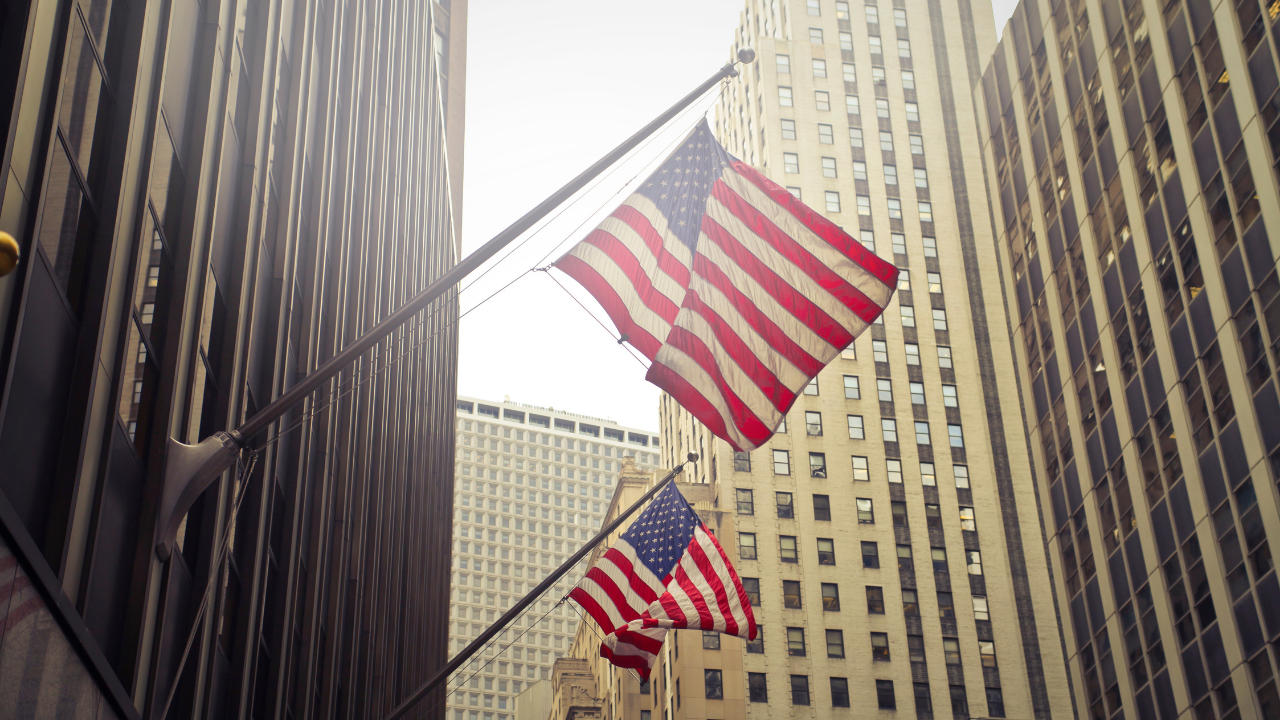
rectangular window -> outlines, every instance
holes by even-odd
[[[907,18],[905,9],[895,8],[893,12],[895,24],[896,27],[903,28],[907,28]]]
[[[759,578],[754,578],[742,577],[741,580],[749,601],[750,605],[756,606],[760,606],[760,593]]]
[[[801,188],[792,186],[787,186],[786,188],[792,195],[798,199],[801,199]]]
[[[877,341],[873,340],[872,344],[873,350],[873,360],[876,362],[888,362],[887,344],[883,341]]]
[[[811,43],[819,44],[823,44],[823,30],[820,28],[809,27],[809,38]]]
[[[853,175],[855,180],[867,180],[867,167],[865,162],[859,161],[853,161]]]
[[[915,90],[914,72],[907,70],[902,70],[901,73],[902,86],[904,90]]]
[[[783,580],[784,608],[802,608],[802,603],[800,585],[799,581]]]
[[[808,675],[790,675],[792,701],[793,705],[802,706],[810,706]]]
[[[851,456],[853,473],[853,479],[856,481],[869,481],[869,468],[868,459],[863,456]]]
[[[961,426],[957,424],[948,424],[948,434],[951,447],[960,448],[964,447],[963,435]]]
[[[981,665],[986,668],[996,668],[997,666],[994,646],[994,642],[990,641],[980,641],[978,643]]]
[[[963,685],[949,686],[953,716],[969,716],[969,708],[967,702],[966,691]]]
[[[878,553],[878,547],[876,542],[870,541],[861,541],[861,552],[863,560],[863,568],[880,568]]]
[[[807,13],[811,16],[820,16],[821,13],[820,8],[820,0],[807,0]]]
[[[948,568],[945,548],[936,547],[931,549],[931,559],[934,571],[943,573],[948,572]]]
[[[783,519],[794,519],[794,514],[793,494],[789,492],[776,492],[777,517]]]
[[[822,583],[821,588],[823,611],[840,611],[840,603],[838,585],[834,583]]]
[[[913,134],[908,136],[912,155],[924,155],[923,140],[922,136]]]
[[[916,441],[918,445],[927,445],[931,444],[929,430],[929,426],[927,422],[916,421],[914,424]]]
[[[847,399],[860,399],[860,389],[858,376],[844,375],[843,378],[845,397]]]
[[[899,290],[905,290],[910,291],[911,289],[909,269],[899,268],[898,287]]]
[[[748,673],[748,680],[749,698],[750,702],[767,703],[768,701],[767,684],[766,675],[763,673]]]
[[[936,504],[926,504],[925,507],[927,526],[933,528],[942,529],[942,524],[941,517],[940,506]]]
[[[826,212],[837,213],[841,212],[841,207],[839,193],[838,191],[825,191]]]
[[[723,691],[722,674],[720,670],[712,669],[704,669],[705,699],[723,699]],[[709,633],[716,636],[718,645],[718,633]]]
[[[893,152],[894,149],[892,132],[880,131],[880,142],[882,151]],[[896,167],[893,172],[896,179]],[[885,166],[889,168],[894,166]]]
[[[875,86],[884,86],[886,77],[884,68],[881,66],[872,66],[872,75]]]
[[[934,330],[944,331],[948,330],[945,309],[938,309],[936,308],[932,310]]]
[[[917,103],[907,102],[909,103],[905,103],[906,117],[909,122],[919,122],[919,111]]]
[[[721,650],[720,639],[720,633],[713,631],[703,631],[702,636],[702,648],[708,650]]]
[[[890,219],[902,219],[902,208],[900,199],[896,198],[887,198],[887,204],[888,212]]]
[[[796,128],[794,120],[782,119],[781,122],[781,130],[783,139],[790,140],[796,140]]]
[[[932,224],[933,220],[931,204],[927,202],[918,202],[918,210],[920,221],[923,223],[927,222]]]
[[[852,34],[848,32],[839,32],[839,46],[842,51],[853,51],[853,41]]]
[[[985,688],[987,700],[988,710],[987,715],[993,718],[1005,718],[1005,712],[1001,688]]]
[[[854,342],[849,342],[851,343],[841,351],[841,358],[848,360],[857,360],[857,354],[856,345]]]
[[[779,536],[780,557],[783,562],[794,563],[798,561],[798,553],[796,536]]]
[[[890,653],[887,633],[872,632],[871,637],[872,657],[873,661],[890,661]]]
[[[798,154],[794,153],[784,153],[784,172],[793,174],[799,172],[798,163]]]
[[[904,614],[910,616],[919,615],[919,608],[918,597],[915,589],[902,589],[903,607]],[[923,648],[921,651],[922,657],[919,659],[923,660]],[[913,656],[912,660],[916,660]]]
[[[805,411],[806,427],[806,433],[810,436],[821,436],[823,433],[821,413],[813,411]]]
[[[856,83],[856,66],[852,63],[842,63],[842,77],[844,82],[849,83]]]
[[[896,548],[898,560],[898,566],[900,570],[912,571],[914,568],[913,557],[910,545],[897,545]]]
[[[955,620],[955,615],[952,594],[948,592],[937,592],[939,611],[939,617],[943,620]],[[957,655],[957,663],[958,661],[958,653]]]
[[[916,326],[913,306],[905,305],[900,306],[900,318],[903,327],[908,327],[913,328]]]
[[[858,96],[854,95],[846,95],[846,113],[852,115],[860,115],[860,109]],[[861,142],[861,132],[859,132],[859,144],[854,147],[862,147]]]
[[[883,55],[883,50],[881,37],[874,35],[870,35],[868,38],[869,51],[871,55]],[[877,60],[882,62],[882,59]]]
[[[773,458],[774,471],[776,475],[790,475],[789,456],[788,450],[776,450],[772,450]]]
[[[904,346],[904,350],[907,365],[919,366],[920,364],[919,345],[912,343],[906,343]]]
[[[805,644],[804,631],[802,627],[787,627],[787,637],[788,655],[795,657],[802,657],[806,656],[806,648]]]
[[[790,66],[789,55],[775,55],[776,63],[776,72],[780,74],[790,74]]]
[[[891,246],[894,254],[902,255],[906,254],[905,236],[900,233],[891,233]]]
[[[817,542],[819,565],[835,565],[834,542],[832,539],[824,538],[818,538]]]
[[[812,61],[812,66],[813,76],[816,78],[826,78],[827,74],[826,61],[823,59],[814,58]]]
[[[856,498],[856,504],[859,524],[874,524],[874,518],[873,503],[872,499],[866,498]]]
[[[974,550],[966,550],[966,562],[968,574],[980,576],[983,574],[980,553],[980,551]]]
[[[877,701],[879,709],[892,710],[896,710],[896,703],[892,680],[876,680]]]
[[[819,140],[821,144],[834,144],[832,126],[828,124],[819,124],[818,127]]]
[[[902,465],[900,460],[896,459],[886,459],[886,470],[888,482],[892,484],[899,484],[903,483]]]
[[[754,560],[757,558],[756,547],[756,537],[754,533],[746,533],[740,532],[738,536],[738,540],[740,559],[745,560]]]
[[[891,514],[894,527],[909,527],[909,522],[907,512],[906,503],[902,501],[891,501]]]
[[[843,639],[843,632],[840,630],[835,630],[827,629],[825,633],[827,648],[827,654],[829,658],[845,658],[845,653]]]
[[[811,473],[811,477],[820,478],[827,478],[827,471],[824,453],[815,453],[811,452],[809,455]]]
[[[863,137],[861,128],[851,127],[849,130],[850,145],[854,148],[863,148]]]
[[[898,185],[896,166],[894,165],[883,165],[884,181],[886,185],[894,186]]]
[[[814,512],[815,520],[822,521],[831,521],[831,514],[829,496],[816,494],[813,497]]]
[[[877,386],[878,398],[880,402],[893,402],[893,397],[891,380],[882,378],[877,380]]]
[[[873,4],[865,4],[866,21],[870,24],[878,24],[878,13],[877,6]]]
[[[837,170],[835,158],[829,157],[823,157],[821,160],[822,169],[824,177],[833,178],[837,177]]]
[[[890,117],[889,108],[889,104],[887,99],[878,98],[875,102],[876,108],[876,113],[877,117],[887,119]]]
[[[952,368],[952,357],[951,348],[947,346],[938,346],[937,349],[939,368]]]
[[[847,678],[837,677],[831,677],[830,681],[832,701],[832,706],[845,708],[850,707],[850,699]]]
[[[882,440],[885,442],[898,442],[896,420],[887,418],[882,418]]]
[[[976,531],[976,519],[973,507],[960,506],[959,510],[961,529],[963,530]]]
[[[885,614],[883,591],[881,587],[870,586],[866,586],[867,608],[869,614]]]
[[[848,415],[847,418],[849,438],[861,440],[865,438],[864,432],[863,417],[858,415]]]
[[[936,475],[934,463],[929,463],[921,462],[920,467],[921,479],[922,485],[932,487],[936,486]]]
[[[793,107],[793,99],[792,88],[790,87],[779,86],[778,90],[779,102],[780,106],[785,107]]]
[[[956,488],[970,488],[969,475],[967,466],[963,465],[953,465],[953,473],[955,480]]]
[[[920,188],[927,189],[928,187],[927,173],[925,169],[921,168],[914,168],[913,170],[915,181],[915,187]]]
[[[755,639],[746,641],[746,652],[754,654],[764,654],[763,643],[763,627],[757,624]]]
[[[912,404],[917,405],[926,405],[923,383],[917,382],[909,382],[909,392]]]
[[[941,277],[939,273],[927,272],[928,290],[931,294],[938,294],[942,293]]]
[[[897,43],[898,45],[898,54],[900,58],[905,58],[909,59],[911,57],[910,44],[908,39],[898,39]]]
[[[829,93],[826,91],[815,91],[815,97],[816,109],[820,111],[830,111],[830,102]]]
[[[818,378],[816,377],[811,378],[803,389],[803,394],[811,396],[819,396],[819,391]]]
[[[837,0],[836,5],[837,18],[840,19],[846,20],[850,19],[848,2],[844,0]]]
[[[750,456],[748,452],[740,452],[736,451],[733,453],[734,469],[735,472],[750,472]]]
[[[753,490],[738,488],[736,491],[736,506],[737,514],[742,515],[754,515]]]

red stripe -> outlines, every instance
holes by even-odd
[[[728,258],[759,284],[761,288],[791,314],[835,348],[844,348],[855,338],[846,328],[784,279],[739,242],[732,234],[708,215],[703,215],[702,230],[704,236],[719,246]]]
[[[715,310],[702,301],[696,291],[690,289],[685,296],[683,307],[700,315],[712,329],[721,347],[752,380],[779,410],[790,407],[795,400],[796,396],[762,361]]]
[[[582,582],[590,582],[596,585],[607,597],[609,602],[621,617],[623,624],[639,617],[641,612],[632,606],[622,589],[617,587],[613,580],[596,565],[588,570]],[[598,623],[609,632],[616,629],[612,619],[605,615],[604,620],[596,618]]]
[[[748,623],[749,634],[746,639],[751,640],[755,638],[757,625],[751,607],[749,599],[738,575],[723,548],[718,542],[714,534],[708,532],[707,536],[719,554],[732,582],[741,607]]]
[[[679,605],[668,590],[659,600],[670,626],[677,628],[685,628],[690,627],[688,619]],[[655,620],[650,620],[645,623],[652,626],[658,626],[659,621]]]
[[[695,582],[681,564],[677,571],[677,584],[681,587],[698,614],[697,625],[686,624],[686,627],[708,630],[713,629],[715,620],[705,596],[696,586]],[[686,555],[690,552],[687,548]]]
[[[648,218],[635,208],[623,203],[611,215],[624,222],[635,230],[645,242],[657,260],[659,268],[683,287],[687,287],[690,276],[688,268],[666,249],[664,239],[653,226]]]
[[[607,646],[602,644],[601,647],[601,656],[617,667],[634,669],[642,680],[648,681],[652,667],[647,659],[640,656],[632,655],[615,655]]]
[[[859,289],[851,284],[816,257],[805,247],[781,230],[767,217],[733,190],[721,179],[713,185],[712,193],[723,205],[749,229],[866,322],[871,324],[884,309],[871,300]]]
[[[621,552],[614,547],[606,551],[603,559],[611,561],[617,566],[628,579],[630,588],[640,599],[645,605],[637,611],[637,618],[643,612],[643,608],[654,601],[658,596],[649,585],[642,581],[635,572],[632,562]]]
[[[708,374],[719,391],[728,409],[733,422],[740,432],[752,442],[758,444],[767,441],[773,430],[757,417],[730,387],[720,369],[712,352],[700,338],[682,327],[673,327],[667,341],[667,345],[683,352]]]
[[[633,253],[618,239],[604,230],[595,229],[580,244],[589,244],[599,249],[616,264],[633,286],[641,302],[661,317],[669,324],[673,322],[679,309],[677,304],[656,288],[647,273]]]
[[[586,590],[580,587],[575,587],[569,594],[570,598],[586,611],[601,629],[607,634],[613,632],[616,628],[612,627],[608,614]]]
[[[638,633],[624,628],[616,633],[619,644],[629,645],[641,651],[655,655],[662,649],[663,641],[651,637],[642,633]]]
[[[678,403],[716,435],[730,444],[734,450],[743,451],[731,438],[723,418],[715,407],[679,374],[659,362],[653,362],[646,375],[646,380],[671,394]],[[750,451],[755,446],[744,449]]]
[[[759,188],[821,238],[866,269],[890,288],[897,288],[898,268],[875,255],[829,220],[811,209],[784,188],[774,183],[740,160],[735,160],[730,163],[735,172]]]
[[[697,532],[691,542],[689,552],[696,565],[714,594],[715,600],[721,614],[725,620],[727,633],[731,635],[737,635],[739,630],[727,592],[719,571],[715,568],[711,559],[706,555],[705,551],[697,540]]]
[[[766,315],[757,305],[738,289],[723,271],[708,259],[701,255],[696,255],[693,262],[694,272],[723,293],[731,304],[768,344],[790,361],[808,378],[818,374],[825,365],[802,348],[783,330]]]
[[[627,307],[610,284],[592,267],[577,257],[569,255],[560,259],[555,266],[571,277],[585,288],[601,305],[614,323],[619,332],[628,336],[627,342],[652,361],[663,343],[634,322]]]

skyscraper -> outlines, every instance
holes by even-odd
[[[804,389],[777,436],[751,454],[735,453],[664,396],[660,416],[664,467],[693,450],[705,458],[688,480],[710,488],[701,505],[749,591],[763,634],[754,644],[682,631],[669,637],[652,684],[642,689],[629,674],[610,670],[598,685],[614,718],[689,718],[746,716],[839,718],[877,708],[920,716],[1044,718],[1073,716],[1062,643],[1019,399],[1008,370],[1013,359],[988,213],[971,88],[996,39],[989,7],[982,3],[918,0],[874,2],[796,0],[747,3],[731,48],[753,47],[759,58],[726,86],[717,108],[716,127],[720,142],[901,269],[900,289],[881,320]],[[599,646],[580,630],[584,653]]]
[[[1280,288],[1276,267],[1280,190],[1278,176],[1276,5],[1247,0],[1215,6],[1201,0],[1085,4],[1028,0],[1019,5],[976,90],[977,111],[1014,347],[1009,383],[1024,397],[1032,451],[1077,703],[1090,718],[1279,718],[1280,587],[1272,561],[1280,538],[1280,500],[1275,489],[1280,462],[1280,400],[1277,396]]]
[[[445,297],[249,445],[259,451],[242,478],[229,471],[196,502],[180,529],[178,550],[164,562],[154,552],[168,441],[192,443],[242,422],[454,264],[458,248],[449,170],[461,173],[461,138],[447,132],[462,121],[466,0],[433,3],[20,0],[0,9],[0,120],[5,132],[0,228],[19,239],[24,262],[0,282],[0,680],[0,717],[159,717],[173,689],[168,718],[380,717],[444,662],[447,641],[457,299]]]
[[[499,403],[460,396],[457,401],[457,442],[454,511],[454,566],[449,655],[455,655],[579,548],[598,533],[625,464],[631,474],[656,467],[660,453],[658,438],[652,431],[620,426],[613,421],[505,400]],[[580,617],[568,604],[556,605],[586,570],[584,560],[485,651],[453,677],[447,712],[454,720],[513,720],[515,696],[535,681],[549,679],[553,662],[567,653]]]

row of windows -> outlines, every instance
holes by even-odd
[[[772,454],[774,475],[786,476],[791,475],[790,450],[773,449]],[[828,478],[827,469],[826,454],[821,452],[808,452],[810,475],[817,478]],[[899,442],[897,423],[895,419],[881,418],[882,441],[895,443]],[[947,423],[948,446],[955,448],[964,448],[963,430],[961,424]],[[931,445],[931,438],[928,421],[914,421],[915,442],[919,445]],[[851,456],[855,480],[869,480],[867,469],[867,458],[863,456]],[[850,438],[862,439],[862,416],[848,416]]]
[[[870,55],[884,55],[884,45],[881,35],[868,35],[867,40]],[[849,32],[839,31],[837,37],[840,50],[845,51],[854,51],[853,35]],[[905,59],[911,59],[910,41],[905,38],[897,38],[898,57]],[[809,39],[812,44],[824,44],[825,35],[824,28],[808,27]],[[818,66],[819,60],[814,60],[814,77],[826,77],[824,69],[824,74],[818,75]],[[783,72],[783,63],[778,63],[779,72]],[[789,63],[787,63],[787,72],[789,72]]]
[[[849,3],[845,0],[836,0],[835,5],[837,18],[843,20],[850,20]],[[868,3],[865,7],[866,20],[869,25],[879,25],[878,6]],[[896,8],[893,11],[894,23],[898,28],[907,28],[906,9]],[[806,0],[807,14],[816,17],[821,16],[821,0]]]
[[[459,427],[466,432],[473,432],[498,437],[500,427],[502,437],[509,439],[525,440],[525,430],[478,421],[474,422],[464,418],[459,420]],[[620,443],[625,441],[632,445],[658,448],[659,438],[643,433],[625,432],[619,429],[605,428],[603,432],[604,439],[616,441]],[[541,444],[553,443],[555,447],[561,447],[562,438],[572,450],[574,442],[573,438],[564,438],[541,433]],[[593,437],[601,437],[600,427],[580,422],[578,426],[581,434]],[[551,419],[543,416],[529,415],[530,425],[550,429],[553,425]],[[553,423],[556,430],[573,433],[575,428],[573,421],[556,418]],[[498,408],[481,404],[478,406],[479,414],[497,418]],[[506,419],[524,423],[524,413],[508,409],[504,411]],[[456,403],[459,410],[470,413],[472,410],[470,401],[460,400]],[[536,442],[540,434],[535,431],[528,431],[529,441]],[[584,450],[588,443],[580,441],[581,446]],[[618,448],[619,457],[624,448]]]
[[[788,657],[807,657],[808,649],[804,627],[786,627],[786,649]],[[870,632],[870,654],[873,662],[891,662],[891,654],[888,632]],[[830,659],[846,659],[844,632],[838,629],[823,629],[826,649],[826,657]],[[961,654],[959,639],[951,637],[943,637],[944,660],[947,665],[961,665]],[[979,659],[983,668],[998,668],[993,641],[978,641]],[[908,657],[911,662],[925,662],[924,638],[920,635],[908,635]],[[757,638],[748,643],[748,653],[764,654],[764,627],[758,627]],[[719,650],[719,633],[704,632],[703,649]]]
[[[870,481],[869,459],[865,456],[852,456],[853,477],[855,481]],[[902,460],[890,458],[886,461],[886,472],[888,483],[899,484],[903,482]],[[920,462],[919,468],[922,485],[932,487],[937,486],[937,477],[934,462]],[[815,519],[829,520],[829,496],[822,494],[814,494]],[[952,470],[956,488],[970,488],[970,483],[967,465],[954,464]],[[750,454],[737,451],[734,455],[734,471],[750,472]],[[779,503],[784,495],[789,497],[791,493],[778,493]],[[824,506],[819,513],[819,502]]]
[[[822,90],[814,90],[814,97],[815,108],[819,111],[832,111],[831,92]],[[795,95],[791,87],[778,86],[778,100],[781,107],[795,107]],[[845,95],[845,112],[849,115],[861,116],[861,107],[859,95]],[[889,100],[884,98],[876,98],[874,102],[875,114],[878,119],[891,119]],[[906,102],[903,109],[908,122],[919,122],[920,118],[918,104],[914,102]]]
[[[740,515],[755,515],[754,490],[738,487],[735,491],[736,512]],[[775,495],[777,518],[794,519],[795,515],[793,492],[776,491]],[[874,524],[873,500],[864,498],[855,498],[859,521],[865,524]],[[828,495],[813,495],[815,520],[830,520],[830,503]],[[962,530],[976,531],[976,522],[973,506],[959,506],[959,512]],[[926,502],[925,506],[927,526],[942,528],[940,505]],[[895,526],[907,527],[906,503],[902,501],[890,501]]]
[[[810,678],[806,675],[788,675],[788,683],[792,705],[811,706]],[[769,703],[766,673],[748,672],[748,698],[750,702]],[[883,710],[897,710],[893,680],[875,680],[877,707]],[[835,707],[850,707],[848,680],[842,677],[829,677],[831,705]],[[952,713],[958,717],[967,717],[970,712],[964,685],[950,685],[949,690]],[[913,695],[917,711],[933,711],[929,683],[913,683]],[[1006,716],[1000,688],[986,688],[986,695],[989,717],[1000,718]],[[719,669],[707,673],[717,673],[715,682],[720,682]]]
[[[786,563],[799,563],[799,553],[797,536],[779,535],[779,561]],[[740,560],[758,560],[757,534],[749,532],[739,532],[738,536]],[[835,565],[836,561],[833,538],[816,538],[817,554],[820,565]],[[873,541],[860,541],[864,568],[879,568],[878,544]],[[948,572],[946,548],[933,546],[929,551],[933,568],[936,572]],[[965,549],[964,554],[968,573],[977,576],[983,575],[980,551]],[[910,545],[897,545],[899,569],[914,570],[913,556]],[[874,523],[871,500],[859,498],[857,502],[858,522],[863,523]],[[941,528],[940,508],[936,505],[926,505],[927,526]],[[961,508],[962,530],[977,530],[972,508]],[[906,526],[905,503],[894,502],[894,526]]]
[[[828,78],[828,68],[826,60],[822,58],[813,58],[811,62],[813,77],[820,79]],[[856,63],[841,62],[841,77],[844,82],[857,83]],[[792,65],[789,55],[780,54],[775,56],[777,73],[790,75]],[[916,89],[915,79],[913,70],[904,69],[900,71],[901,84],[904,91]],[[875,85],[884,85],[887,79],[885,68],[879,65],[872,65],[872,79]]]

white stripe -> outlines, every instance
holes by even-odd
[[[668,367],[674,373],[683,379],[713,405],[722,418],[731,441],[746,451],[757,447],[746,438],[734,422],[726,402],[714,381],[698,363],[685,353],[669,345],[664,344],[653,361]]]
[[[805,225],[788,210],[776,202],[750,180],[727,168],[721,175],[721,180],[746,201],[775,223],[782,231],[795,240],[824,264],[860,290],[879,307],[887,306],[894,289],[869,272]]]
[[[618,218],[610,216],[601,223],[598,229],[609,234],[620,242],[636,259],[654,287],[678,307],[683,300],[684,289],[679,283],[660,268],[657,260],[646,243],[632,227]]]
[[[609,633],[626,624],[626,619],[622,616],[617,607],[601,583],[591,578],[585,578],[578,587],[593,598],[602,611],[608,616],[609,626],[601,628],[605,633]]]
[[[636,192],[628,198],[623,204],[631,207],[638,211],[647,219],[663,240],[664,247],[669,254],[686,267],[690,267],[692,260],[692,253],[688,247],[671,232],[666,219],[656,205],[646,196]]]
[[[752,413],[761,420],[766,427],[775,427],[781,419],[782,414],[772,403],[760,388],[725,350],[723,346],[716,337],[713,329],[702,316],[688,309],[682,309],[676,319],[676,325],[685,329],[703,342],[709,350],[727,385],[742,401]]]
[[[589,244],[579,243],[570,253],[594,269],[615,291],[626,308],[633,322],[652,335],[660,343],[664,343],[671,327],[666,321],[643,302],[630,280],[620,267],[604,252]]]
[[[660,596],[665,590],[663,583],[649,568],[638,560],[638,556],[631,544],[624,539],[619,538],[612,549],[616,550],[625,557],[627,561],[632,564],[631,572],[636,578],[649,587],[656,596]],[[624,583],[619,587],[630,588],[629,583]],[[639,612],[644,612],[642,607]],[[610,562],[610,565],[617,566]]]
[[[760,362],[774,374],[788,388],[794,393],[798,393],[810,380],[789,358],[771,345],[746,319],[735,304],[728,299],[721,290],[699,275],[692,275],[689,289],[696,292],[702,302],[715,312],[750,349]]]
[[[701,628],[700,615],[695,604],[683,587],[680,582],[682,573],[685,577],[690,577],[690,571],[686,564],[692,562],[687,550],[679,564],[676,574],[668,588],[668,594],[680,609],[687,621],[682,626],[694,629]],[[694,585],[698,584],[695,576]],[[714,627],[702,629],[719,629]],[[696,573],[699,578],[700,573]]]
[[[735,576],[730,567],[726,565],[717,545],[707,532],[699,526],[695,531],[695,538],[702,548],[724,589],[730,610],[739,629],[739,636],[745,638],[749,630],[749,621],[742,607],[740,598],[737,591],[737,582]]]

